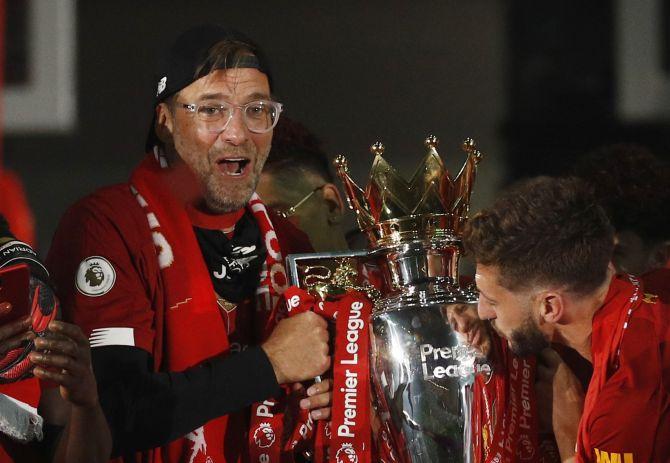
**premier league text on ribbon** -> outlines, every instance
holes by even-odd
[[[509,437],[514,436],[518,433],[517,426],[527,432],[531,431],[531,418],[532,420],[530,392],[531,385],[532,365],[525,359],[520,359],[514,358],[512,362],[512,367],[510,373],[510,400],[511,418],[509,424],[509,431],[505,440],[504,445],[508,452],[516,451],[513,447],[515,441]],[[519,395],[515,388],[520,386],[520,405],[519,402]],[[519,373],[519,362],[522,361],[521,368],[521,373]],[[521,416],[519,416],[519,406],[521,406]]]
[[[337,429],[337,435],[340,437],[347,437],[351,438],[355,437],[351,429],[356,427],[357,406],[358,394],[358,373],[349,369],[345,369],[345,373],[344,388],[340,388],[340,392],[344,393],[344,417],[343,424],[339,425]],[[352,303],[348,316],[346,337],[347,341],[345,350],[348,355],[341,359],[339,363],[342,365],[353,365],[357,366],[359,361],[359,344],[360,332],[364,328],[365,324],[361,317],[361,310],[363,307],[363,303],[356,301]]]

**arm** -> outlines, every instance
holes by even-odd
[[[93,348],[93,364],[99,386],[102,405],[113,433],[113,455],[122,455],[163,445],[186,434],[210,420],[244,408],[279,393],[278,383],[291,382],[308,379],[324,372],[329,367],[327,332],[322,318],[310,312],[281,321],[272,335],[262,347],[251,347],[238,354],[216,357],[182,372],[153,372],[151,355],[139,348],[124,346],[108,346]],[[323,406],[319,399],[313,406]]]
[[[110,433],[98,400],[96,384],[91,365],[88,340],[77,326],[53,320],[49,325],[49,335],[35,339],[36,350],[30,354],[30,359],[36,366],[32,372],[37,378],[55,383],[59,387],[44,390],[40,399],[39,410],[52,432],[56,426],[65,428],[56,443],[53,461],[57,463],[73,463],[82,461],[103,463],[109,459],[111,444]]]
[[[54,388],[43,390],[38,407],[40,415],[45,419],[45,428],[46,441],[43,445],[35,443],[34,447],[39,453],[51,454],[56,445],[55,462],[103,462],[108,460],[110,444],[109,432],[98,402],[95,382],[90,363],[90,356],[87,339],[76,326],[54,321],[48,327],[51,333],[44,337],[36,337],[31,328],[37,330],[33,323],[40,323],[28,318],[0,328],[1,352],[16,346],[16,342],[25,339],[34,339],[36,349],[28,355],[32,363],[47,366],[59,366],[60,373],[55,373],[36,366],[32,372],[37,378],[54,380],[61,390]],[[32,249],[27,245],[12,238],[5,220],[0,216],[0,244],[3,250],[0,267],[18,262],[25,262],[31,267],[31,283],[39,288],[31,293],[33,308],[37,313],[50,314],[56,310],[57,304],[50,288],[46,285],[48,274]]]
[[[537,371],[537,380],[536,387],[538,404],[544,404],[546,407],[540,411],[540,423],[546,423],[545,427],[551,427],[558,447],[562,463],[568,463],[577,462],[575,451],[579,424],[583,408],[584,396],[582,386],[577,378],[567,365],[553,349],[546,349],[538,356]]]
[[[113,433],[113,455],[122,455],[161,446],[188,433],[212,419],[241,409],[259,400],[263,400],[279,391],[272,367],[261,349],[252,347],[238,354],[214,358],[181,372],[153,372],[151,355],[139,348],[124,346],[108,346],[93,348],[93,364],[100,388],[101,402]]]

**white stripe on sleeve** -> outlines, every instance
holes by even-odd
[[[89,339],[91,347],[114,346],[135,346],[134,333],[134,329],[125,327],[113,327],[109,328],[101,328],[93,330]]]

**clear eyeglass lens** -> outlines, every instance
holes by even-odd
[[[227,105],[219,104],[209,104],[205,105],[199,105],[197,113],[199,118],[206,122],[212,122],[229,117],[232,107]]]
[[[275,125],[279,115],[279,104],[268,101],[254,101],[239,107],[243,111],[244,120],[249,130],[256,132],[264,132],[268,131]],[[197,106],[197,115],[200,120],[207,123],[213,123],[222,122],[227,125],[236,106],[226,103],[212,103]],[[221,130],[217,123],[217,127],[209,127],[212,129]]]
[[[260,130],[264,131],[273,126],[276,116],[276,112],[274,106],[266,102],[253,102],[247,105],[244,112],[246,123],[250,130]]]

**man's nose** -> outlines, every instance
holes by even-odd
[[[239,108],[235,108],[231,119],[226,127],[220,136],[224,138],[225,141],[236,146],[244,143],[247,139],[248,131],[244,119],[243,110]]]
[[[493,319],[497,317],[494,310],[493,309],[480,301],[478,301],[478,304],[477,309],[479,318],[483,320]]]

